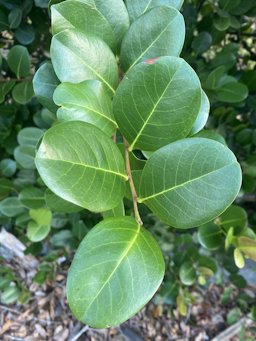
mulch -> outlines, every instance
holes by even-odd
[[[171,308],[164,304],[155,304],[153,300],[140,312],[134,317],[117,328],[98,330],[92,329],[83,325],[72,316],[66,301],[65,288],[68,266],[66,262],[57,266],[54,282],[47,281],[41,285],[35,284],[33,278],[36,272],[36,264],[31,268],[32,260],[26,258],[26,262],[17,258],[13,258],[6,263],[32,295],[26,304],[0,305],[0,340],[7,341],[13,340],[22,341],[104,341],[110,340],[121,341],[160,341],[164,340],[195,341],[211,340],[222,331],[228,327],[227,321],[227,314],[236,304],[235,297],[239,294],[237,288],[233,290],[234,299],[224,305],[221,301],[222,287],[212,284],[205,290],[197,288],[190,292],[196,297],[196,303],[190,306],[186,317],[181,317],[176,309]],[[251,294],[256,294],[255,287],[245,289]],[[238,336],[229,341],[239,341]],[[249,338],[252,334],[248,330]],[[250,339],[255,340],[255,335]]]

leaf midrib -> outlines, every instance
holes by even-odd
[[[58,41],[60,43],[66,47],[72,54],[76,56],[76,58],[80,60],[82,64],[83,64],[87,67],[109,88],[113,94],[115,94],[115,90],[114,89],[106,79],[102,76],[91,66],[87,63],[86,63],[84,59],[83,59],[78,55],[71,49],[66,45],[61,42],[63,41],[61,41],[56,38]],[[61,31],[60,33],[62,33]]]
[[[69,101],[68,105],[72,106],[70,107],[74,106],[87,110],[88,110],[95,113],[104,118],[108,120],[115,125],[116,128],[117,126],[117,125],[115,121],[109,117],[107,116],[102,112],[96,110],[88,106],[82,105],[81,104],[71,103]],[[69,110],[69,107],[64,105],[61,105],[62,108],[65,109]]]
[[[136,241],[140,233],[140,225],[137,225],[137,229],[135,232],[135,234],[131,241],[130,241],[128,246],[121,255],[115,267],[110,274],[98,292],[94,297],[88,307],[84,315],[86,315],[92,305],[99,296],[105,287],[109,282],[123,261],[127,256],[131,248],[132,248]]]
[[[180,68],[182,64],[181,63],[175,71],[170,80],[166,86],[163,92],[156,103],[154,104],[153,108],[149,114],[147,118],[144,122],[143,125],[135,138],[129,148],[130,151],[132,151],[134,147],[142,133],[152,116],[154,114],[157,107],[163,98],[165,94],[173,80],[176,74]]]
[[[177,16],[176,14],[172,19],[161,32],[153,41],[144,51],[144,52],[140,54],[140,55],[133,63],[129,68],[128,70],[130,70],[133,66],[137,64],[138,62],[146,53],[160,38],[166,31],[172,23],[173,21]]]
[[[73,165],[81,166],[87,168],[93,169],[99,171],[110,173],[121,177],[125,179],[126,180],[128,180],[128,176],[124,174],[107,169],[94,166],[85,164],[72,161],[66,160],[57,159],[43,158],[39,158],[39,157],[36,159],[44,161],[60,162],[69,163]]]
[[[154,194],[150,196],[143,198],[138,198],[138,202],[141,203],[150,199],[154,199],[156,197],[169,192],[178,188],[180,188],[186,186],[186,185],[201,179],[214,173],[224,169],[233,165],[233,164],[237,164],[237,162],[233,162],[229,164],[208,173],[200,176],[193,179],[191,179],[180,184],[162,191]]]

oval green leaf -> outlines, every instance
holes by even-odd
[[[67,298],[72,311],[76,318],[92,327],[99,328],[104,328],[112,326],[116,326],[128,319],[141,309],[152,297],[161,283],[164,275],[164,261],[159,247],[155,240],[149,232],[137,224],[134,219],[127,217],[121,218],[110,218],[101,222],[90,231],[83,240],[77,251],[68,274],[67,287]]]
[[[194,284],[196,280],[196,272],[192,262],[186,262],[182,264],[179,270],[179,276],[181,280],[182,283],[189,286],[190,285]]]
[[[248,90],[247,86],[242,83],[236,82],[231,82],[233,83],[228,83],[217,89],[216,92],[217,99],[222,102],[229,103],[238,103],[244,100],[248,97]]]
[[[73,204],[65,200],[58,196],[48,189],[44,193],[46,204],[52,211],[68,213],[72,213],[81,211],[83,208]]]
[[[142,175],[140,186],[140,198],[137,200],[144,203],[161,219],[172,226],[185,229],[201,225],[215,218],[220,214],[233,202],[239,191],[242,179],[240,167],[233,153],[225,146],[215,141],[201,138],[192,138],[175,142],[164,147],[155,152],[146,163]]]
[[[12,91],[12,96],[15,101],[20,104],[24,105],[28,103],[32,98],[34,94],[32,82],[29,81],[25,81],[21,83],[15,85]]]
[[[160,6],[152,9],[140,17],[133,23],[123,39],[120,57],[122,68],[125,71],[142,61],[155,58],[161,56],[179,56],[183,46],[185,37],[185,25],[183,17],[176,9],[170,7]]]
[[[141,1],[135,0],[126,0],[126,3],[129,15],[131,22],[135,21],[138,17],[146,12],[152,8],[158,6],[169,6],[173,7],[177,9],[180,9],[182,5],[184,0],[139,0]]]
[[[23,189],[22,190],[19,194],[19,199],[22,204],[26,207],[32,209],[38,209],[44,206],[45,206],[44,194],[41,189],[33,187],[27,187]]]
[[[159,58],[151,63],[145,62],[137,65],[129,71],[118,88],[114,98],[113,107],[115,118],[122,133],[126,138],[130,145],[130,150],[136,149],[140,149],[148,151],[155,150],[173,141],[186,137],[190,132],[199,112],[201,104],[201,87],[199,79],[193,69],[181,58],[167,56]]]
[[[234,234],[236,235],[240,233],[245,229],[248,222],[247,219],[247,214],[245,210],[241,207],[234,205],[232,205],[219,217],[216,219],[216,223],[220,225],[227,231],[232,227],[233,227]]]
[[[44,133],[43,130],[40,129],[35,127],[26,127],[19,131],[19,132],[17,136],[17,139],[20,145],[25,146],[29,146],[36,147],[37,144],[39,140],[40,140]]]
[[[221,228],[217,225],[211,222],[201,226],[198,231],[198,238],[201,245],[206,248],[210,250],[215,250],[219,248],[222,244],[223,239],[222,236],[222,232]]]
[[[197,133],[203,129],[207,122],[209,116],[210,108],[210,103],[208,97],[204,91],[202,89],[201,103],[200,110],[197,117],[195,122],[194,123],[191,131],[190,134],[193,135]]]
[[[94,4],[88,4],[83,1],[75,0],[67,0],[51,7],[52,29],[53,35],[58,33],[67,29],[75,29],[76,31],[80,31],[86,35],[90,35],[98,37],[106,42],[107,45],[111,47],[112,50],[115,50],[116,46],[115,36],[113,31],[109,23],[106,19],[101,13],[95,6]]]
[[[85,80],[92,79],[97,79],[103,82],[110,93],[113,95],[118,82],[118,70],[115,57],[110,49],[105,42],[98,38],[90,35],[87,36],[78,31],[70,29],[59,33],[52,38],[51,49],[51,54],[53,66],[57,76],[61,82],[79,83]]]
[[[124,161],[120,152],[114,142],[104,134],[101,130],[90,124],[80,121],[69,121],[54,126],[47,131],[38,150],[36,157],[36,165],[40,175],[45,183],[55,194],[68,201],[95,212],[101,212],[115,207],[124,196],[125,184],[127,178],[125,171]]]
[[[15,45],[15,46],[11,48],[9,53],[7,63],[8,61],[8,65],[12,71],[16,74],[17,78],[25,77],[29,75],[30,71],[30,57],[27,48],[23,46],[19,45]]]
[[[112,136],[117,126],[113,116],[111,99],[104,86],[102,83],[96,80],[89,80],[77,84],[67,83],[63,83],[58,86],[54,93],[54,100],[57,105],[62,107],[58,109],[57,116],[59,121],[67,121],[74,120],[87,122],[96,126],[108,135]]]
[[[53,67],[51,63],[45,63],[39,68],[34,76],[33,81],[33,86],[35,94],[38,100],[44,107],[48,109],[52,112],[54,113],[57,111],[57,107],[53,101],[53,95],[54,91],[59,84],[60,82],[55,73]]]
[[[115,35],[118,46],[120,46],[122,40],[125,33],[129,27],[129,18],[127,10],[123,1],[123,0],[83,0],[84,3],[86,3],[94,5],[108,21]]]

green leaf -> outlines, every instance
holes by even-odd
[[[156,58],[160,56],[179,56],[183,47],[185,35],[185,26],[183,16],[174,8],[163,6],[152,9],[138,18],[130,27],[122,42],[120,58],[123,70],[125,71],[142,61]]]
[[[141,227],[131,217],[124,217],[122,218],[110,218],[101,222],[90,231],[83,240],[77,251],[68,274],[67,285],[67,296],[70,307],[77,319],[95,328],[104,328],[112,326],[117,326],[138,312],[152,297],[161,283],[164,275],[164,261],[159,247],[150,233],[145,229]],[[108,312],[106,315],[106,307],[108,307]]]
[[[126,138],[130,145],[130,150],[136,149],[140,149],[148,151],[155,150],[173,141],[186,137],[189,133],[199,112],[201,103],[201,87],[200,82],[196,74],[193,70],[183,59],[174,57],[167,56],[158,59],[151,63],[146,62],[139,64],[129,71],[119,86],[114,97],[113,107],[115,118],[122,133]]]
[[[118,82],[118,69],[115,57],[109,47],[100,39],[96,37],[82,34],[81,32],[70,29],[59,33],[52,38],[51,49],[51,54],[53,66],[57,76],[61,82],[66,82],[79,83],[85,80],[92,79],[97,79],[103,82],[110,93],[113,94]],[[62,59],[64,55],[66,59]]]
[[[207,122],[209,116],[210,108],[210,103],[208,98],[205,92],[202,89],[201,103],[200,110],[191,130],[190,134],[193,135],[197,133],[203,129]]]
[[[205,83],[205,87],[209,89],[216,89],[218,86],[219,79],[225,75],[226,71],[226,70],[225,66],[219,66],[210,73],[206,79]]]
[[[9,180],[4,178],[0,178],[0,200],[1,200],[8,195],[11,191],[13,187],[12,182]]]
[[[75,0],[67,0],[51,7],[52,27],[53,36],[54,35],[67,29],[73,29],[82,33],[88,36],[95,36],[103,40],[112,50],[116,50],[116,45],[115,36],[113,31],[108,21],[95,6],[95,4],[88,4],[83,1]]]
[[[204,31],[205,32],[200,32],[197,37],[196,36],[192,43],[192,47],[198,55],[202,54],[203,53],[209,49],[212,44],[212,37],[209,33]]]
[[[31,242],[38,242],[43,240],[46,238],[50,231],[50,225],[39,225],[34,221],[30,221],[28,225],[27,232],[27,236]]]
[[[36,156],[36,163],[38,171],[46,185],[56,194],[62,198],[75,204],[95,212],[101,212],[115,207],[123,197],[127,178],[125,171],[124,161],[115,143],[96,127],[90,124],[80,121],[69,121],[54,126],[46,132]]]
[[[0,162],[0,172],[3,176],[8,177],[9,177],[13,176],[16,171],[16,162],[14,160],[10,159],[2,159]]]
[[[23,146],[29,146],[36,147],[37,144],[39,140],[40,140],[44,133],[43,130],[40,129],[35,127],[26,127],[19,131],[19,132],[17,136],[18,143]]]
[[[63,83],[58,86],[54,93],[54,100],[57,105],[61,106],[57,113],[58,121],[67,121],[74,120],[87,122],[96,126],[108,135],[112,137],[117,126],[113,116],[111,99],[104,86],[102,83],[96,80],[89,80],[77,84],[67,83]]]
[[[119,47],[121,43],[125,33],[129,27],[129,18],[127,10],[123,1],[121,0],[81,0],[85,3],[91,4],[95,6],[108,21],[115,35],[116,40],[118,44]]]
[[[246,288],[247,284],[247,283],[244,277],[240,275],[236,274],[231,274],[229,278],[230,281],[240,289]]]
[[[214,18],[213,23],[215,28],[220,31],[224,31],[228,29],[230,25],[230,17],[229,15],[225,16],[220,16],[216,15]]]
[[[0,202],[0,212],[4,215],[8,217],[13,217],[17,216],[25,211],[25,209],[17,197],[10,197],[5,199]]]
[[[10,49],[8,56],[8,65],[12,71],[16,74],[17,78],[26,77],[29,75],[30,71],[30,57],[27,48],[23,46],[17,45],[16,45]]]
[[[34,161],[35,155],[35,148],[31,146],[17,146],[19,147],[15,148],[14,153],[15,160],[25,169],[36,169]]]
[[[143,14],[147,11],[154,7],[161,6],[168,6],[180,9],[182,5],[184,0],[139,0],[141,1],[135,0],[125,0],[127,7],[131,22],[135,21],[139,16]]]
[[[10,12],[8,16],[9,25],[11,29],[16,29],[20,25],[22,18],[23,13],[21,8],[20,8],[17,7],[10,11]]]
[[[0,10],[0,31],[2,31],[7,30],[9,26],[8,19],[7,15],[3,12],[5,11]]]
[[[192,137],[199,137],[209,139],[211,139],[223,144],[224,145],[226,146],[227,145],[225,140],[223,136],[219,134],[215,131],[211,130],[202,130],[195,135]]]
[[[172,226],[179,228],[189,228],[201,225],[213,219],[223,212],[233,201],[238,193],[241,185],[241,170],[234,155],[228,148],[221,144],[212,140],[197,138],[192,138],[175,142],[164,147],[155,152],[148,160],[143,170],[138,201],[145,204],[161,219]]]
[[[248,90],[247,86],[241,83],[237,82],[231,82],[233,83],[228,83],[217,89],[216,90],[216,95],[218,100],[227,103],[236,103],[240,102],[244,100],[248,97]]]
[[[123,200],[117,205],[117,206],[110,210],[106,211],[102,213],[104,219],[111,217],[120,217],[125,216],[125,210]]]
[[[190,262],[186,262],[182,264],[179,270],[179,276],[183,284],[187,285],[191,285],[195,283],[197,276],[196,277],[196,272],[194,268],[192,263]]]
[[[23,189],[22,190],[19,195],[19,199],[22,204],[26,207],[30,208],[31,209],[37,209],[42,207],[45,206],[44,194],[43,193],[41,189],[33,187],[27,187]]]
[[[0,83],[0,103],[3,103],[5,99],[5,97],[13,87],[15,85],[15,81],[6,81],[8,82]]]
[[[53,101],[53,94],[57,86],[58,86],[60,82],[55,73],[51,63],[45,63],[39,68],[34,76],[33,81],[33,86],[35,94],[39,102],[45,107],[54,113],[57,111],[57,107]]]
[[[12,95],[14,100],[18,103],[23,105],[28,103],[32,98],[34,94],[32,83],[33,82],[21,82],[23,83],[16,84],[12,91]]]
[[[238,206],[234,205],[232,205],[219,217],[217,218],[215,222],[220,225],[227,231],[232,227],[234,228],[234,234],[238,234],[242,232],[245,228],[247,224],[247,215],[246,211],[242,208]]]
[[[18,300],[20,294],[20,290],[19,289],[16,285],[12,285],[5,289],[1,294],[1,303],[4,304],[9,305],[7,304],[12,304]]]
[[[244,253],[246,257],[250,258],[255,261],[256,261],[256,240],[254,240],[250,238],[242,236],[243,237],[238,237],[238,249]]]
[[[178,295],[176,301],[177,307],[180,315],[182,316],[186,316],[187,314],[187,308],[186,301],[184,296]]]
[[[245,263],[242,252],[241,251],[239,248],[235,248],[234,251],[234,260],[237,267],[241,269],[245,266]]]
[[[14,34],[19,43],[23,45],[27,45],[31,44],[34,40],[36,35],[33,26],[30,24],[22,23],[17,29]]]
[[[211,222],[211,223],[206,224],[201,226],[198,231],[198,238],[201,245],[206,248],[211,250],[215,250],[219,248],[222,244],[222,239],[223,241],[221,228],[217,225]]]
[[[51,211],[47,208],[41,208],[39,209],[31,209],[29,212],[30,217],[39,225],[42,226],[49,225],[51,224],[52,216]]]
[[[45,198],[46,204],[52,211],[68,213],[78,212],[82,210],[83,210],[83,208],[73,204],[61,198],[48,189],[45,192]]]

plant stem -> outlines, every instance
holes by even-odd
[[[125,154],[126,170],[129,181],[130,186],[131,190],[132,196],[133,205],[135,218],[138,224],[142,226],[143,224],[139,213],[137,201],[137,195],[133,180],[131,171],[129,155],[129,145],[125,138],[124,140],[125,150]]]

